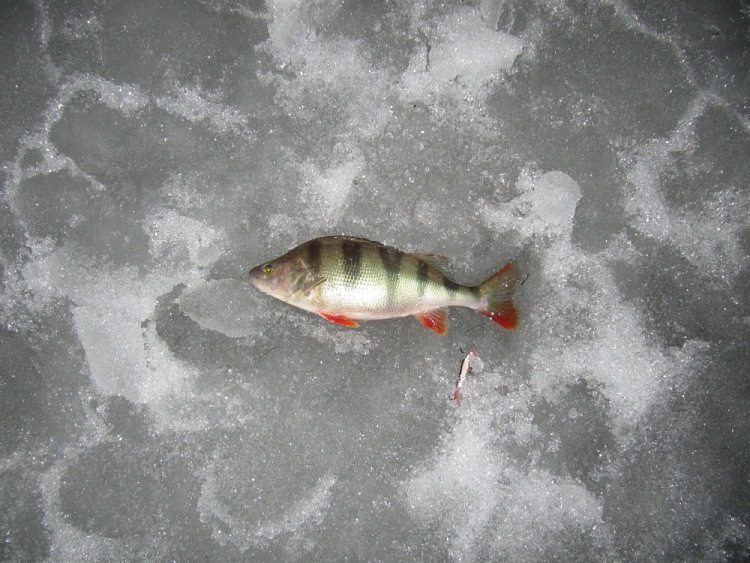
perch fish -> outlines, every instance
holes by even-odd
[[[319,315],[329,322],[356,329],[358,321],[415,316],[424,327],[443,336],[446,332],[446,309],[452,306],[462,306],[477,310],[508,330],[516,329],[518,315],[512,299],[516,284],[515,270],[511,261],[478,286],[464,286],[448,278],[440,269],[440,256],[405,253],[395,248],[366,239],[342,236],[329,236],[308,241],[277,258],[253,268],[249,273],[250,281],[256,288],[284,302]]]

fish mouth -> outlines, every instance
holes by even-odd
[[[261,266],[256,266],[249,271],[248,279],[251,284],[257,287],[259,281],[261,277]]]

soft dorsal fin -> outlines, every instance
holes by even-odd
[[[447,267],[448,263],[448,259],[444,256],[435,254],[414,254],[415,257],[422,261],[426,263],[430,266],[440,271]]]
[[[447,331],[447,318],[446,309],[438,309],[415,315],[418,321],[426,328],[433,331],[441,336],[445,335]]]

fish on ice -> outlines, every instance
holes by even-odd
[[[330,236],[309,240],[279,257],[255,267],[249,273],[250,282],[258,289],[284,302],[319,315],[330,322],[350,328],[358,327],[358,321],[395,318],[413,315],[424,327],[443,336],[446,332],[447,307],[462,306],[477,310],[506,329],[513,330],[517,325],[517,310],[512,300],[517,282],[515,270],[511,261],[478,286],[464,286],[450,279],[440,269],[440,257],[426,254],[410,254],[380,243],[361,238],[342,236]]]

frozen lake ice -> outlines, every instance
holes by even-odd
[[[18,0],[0,9],[0,127],[0,429],[0,560],[411,561],[737,561],[750,559],[750,267],[750,5],[747,1],[654,3],[639,0],[407,2],[240,0],[60,2]],[[408,251],[444,254],[457,282],[476,284],[513,258],[523,281],[516,294],[521,326],[512,333],[468,309],[450,309],[448,336],[438,337],[410,318],[369,322],[351,331],[269,298],[247,283],[248,269],[309,239],[333,233],[367,237]],[[474,345],[484,367],[465,381],[460,405],[451,399],[461,361]]]

